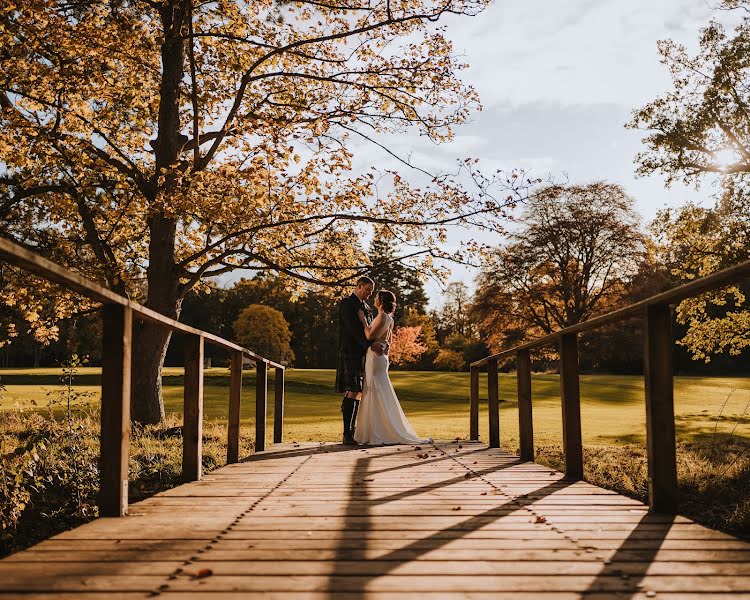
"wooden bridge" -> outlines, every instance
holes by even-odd
[[[650,514],[643,504],[580,481],[566,480],[560,473],[479,444],[452,442],[419,447],[410,446],[357,449],[336,445],[281,445],[131,506],[128,517],[99,519],[0,561],[0,598],[130,599],[160,597],[220,599],[427,598],[562,600],[577,598],[646,598],[693,599],[750,597],[750,545],[675,516]]]
[[[281,444],[285,368],[224,339],[184,325],[130,301],[0,238],[0,258],[102,302],[104,328],[102,381],[100,518],[0,561],[0,598],[123,599],[164,596],[215,599],[430,598],[554,600],[581,598],[750,599],[750,544],[675,516],[678,505],[671,361],[670,304],[737,280],[750,274],[750,261],[622,309],[472,364],[468,412],[470,441],[359,449],[335,444]],[[583,471],[578,379],[577,332],[636,315],[644,316],[649,506],[581,481]],[[186,336],[183,471],[185,484],[127,507],[131,332],[133,319],[147,319]],[[529,350],[559,343],[565,475],[534,464]],[[205,476],[201,473],[202,353],[204,341],[224,348],[231,354],[232,374],[228,402],[228,465]],[[521,457],[501,452],[498,404],[498,364],[508,358],[516,361]],[[256,455],[238,461],[239,409],[243,355],[256,362]],[[487,367],[490,447],[478,443],[479,378],[482,367]],[[267,368],[276,368],[274,446],[266,451]]]

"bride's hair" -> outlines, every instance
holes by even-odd
[[[396,297],[394,293],[388,290],[380,290],[378,293],[378,299],[382,308],[387,314],[391,314],[394,312],[396,305]]]

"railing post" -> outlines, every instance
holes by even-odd
[[[479,367],[471,366],[470,369],[470,419],[469,436],[470,440],[476,441],[479,440]]]
[[[197,481],[201,479],[202,471],[202,427],[203,405],[203,353],[204,341],[202,335],[188,335],[185,339],[184,374],[184,411],[182,473],[184,481]]]
[[[267,393],[267,364],[263,361],[258,360],[256,363],[256,421],[255,426],[256,430],[255,449],[256,452],[265,450],[266,442]]]
[[[103,323],[102,356],[100,470],[99,515],[105,517],[125,516],[128,511],[128,473],[130,418],[131,380],[132,309],[119,304],[105,304],[102,311]]]
[[[675,429],[673,397],[673,373],[672,360],[673,342],[671,332],[671,314],[669,305],[654,305],[647,308],[645,331],[644,364],[646,408],[649,504],[653,512],[676,514],[678,506]]]
[[[563,425],[563,441],[565,460],[565,474],[567,478],[578,480],[583,478],[582,438],[581,433],[580,400],[578,363],[577,334],[573,333],[561,335],[560,342],[560,379]]]
[[[530,354],[529,350],[519,350],[516,355],[517,385],[518,410],[519,426],[519,437],[520,459],[527,461],[534,461],[533,425],[532,414],[531,379],[531,367]]]
[[[499,402],[498,360],[490,360],[487,365],[488,379],[488,401],[489,423],[489,448],[500,448]]]
[[[274,431],[273,438],[274,444],[282,443],[283,437],[284,405],[285,377],[285,369],[276,367],[275,372],[274,386],[275,392],[274,417]]]
[[[232,464],[238,462],[239,458],[240,409],[241,404],[242,382],[243,355],[241,351],[233,351],[231,355],[230,378],[230,388],[228,424],[227,463]]]

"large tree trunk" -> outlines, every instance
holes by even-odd
[[[164,171],[169,173],[160,194],[167,194],[177,186],[172,170],[177,162],[184,142],[179,116],[180,87],[184,73],[185,49],[183,30],[189,17],[191,0],[174,0],[161,4],[160,13],[165,36],[161,49],[162,73],[157,137],[153,145],[155,153],[155,170],[151,181],[153,196],[149,198],[154,213],[149,219],[149,263],[147,269],[148,288],[146,306],[174,319],[179,317],[181,301],[178,268],[175,262],[176,220],[159,211],[157,200],[160,174]],[[133,397],[131,415],[133,421],[145,424],[159,423],[165,417],[161,383],[161,373],[171,334],[165,328],[149,323],[140,323],[135,331],[132,373],[132,389]]]
[[[164,417],[164,408],[161,383],[161,373],[170,337],[170,331],[164,327],[150,322],[139,322],[135,329],[132,371],[132,421],[144,424],[152,424],[160,422]],[[176,220],[157,216],[149,220],[150,239],[149,244],[150,261],[147,269],[148,291],[145,306],[174,319],[178,319],[181,306],[178,274],[174,259],[176,228]]]
[[[161,377],[163,364],[170,338],[170,332],[151,323],[140,323],[135,327],[134,344],[134,352],[132,358],[132,390],[131,417],[132,421],[142,424],[156,424],[162,421],[165,415],[163,402]]]

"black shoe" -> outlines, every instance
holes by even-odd
[[[346,445],[357,446],[358,444],[355,439],[351,436],[349,436],[345,435],[342,440],[342,444]]]

